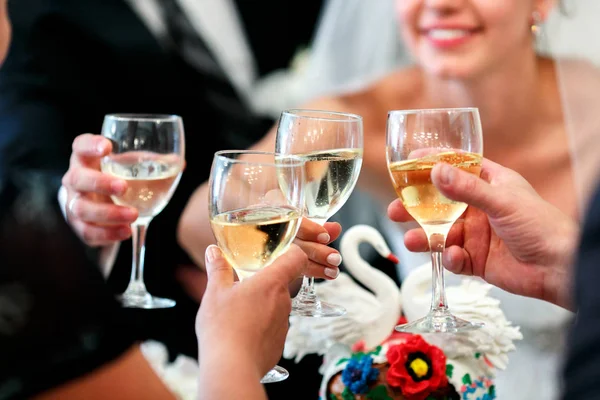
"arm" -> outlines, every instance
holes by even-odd
[[[90,400],[103,400],[107,399],[120,400],[136,399],[159,400],[176,400],[174,394],[169,391],[162,381],[151,368],[138,346],[134,346],[117,359],[82,377],[34,397],[33,400],[50,400],[54,399],[71,400],[85,399]]]
[[[204,252],[207,247],[215,242],[210,226],[208,210],[208,182],[205,182],[198,187],[190,198],[180,218],[177,231],[177,236],[179,244],[190,256],[199,267],[204,268]],[[347,107],[341,99],[335,98],[324,98],[312,102],[305,105],[304,108],[338,110],[347,111]],[[262,139],[253,145],[250,149],[265,151],[274,151],[275,147],[276,133],[277,126],[275,124]],[[332,242],[336,237],[334,232],[330,230],[329,234]],[[315,236],[323,231],[318,231]],[[314,226],[313,230],[318,229]]]
[[[266,400],[267,396],[260,381],[264,374],[277,363],[282,354],[288,327],[288,321],[291,308],[291,300],[287,290],[288,285],[304,273],[308,263],[307,255],[293,244],[288,251],[274,261],[274,263],[234,286],[233,271],[217,246],[210,246],[206,252],[206,262],[208,277],[208,286],[197,316],[196,331],[199,347],[200,380],[199,385],[199,400],[228,399]]]
[[[260,374],[257,368],[252,368],[257,361],[237,352],[232,352],[231,349],[221,348],[222,353],[218,353],[214,351],[203,353],[200,365],[199,396],[198,400],[229,399],[267,400],[267,396],[264,388],[260,381],[264,374]],[[229,357],[223,354],[232,353]],[[212,347],[207,344],[206,348]],[[220,341],[216,337],[215,341]]]

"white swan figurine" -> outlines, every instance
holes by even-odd
[[[372,349],[384,341],[393,331],[401,315],[401,299],[400,290],[395,282],[384,273],[372,267],[360,256],[359,245],[364,242],[371,244],[380,255],[397,263],[397,258],[392,253],[380,232],[368,225],[355,225],[346,231],[340,242],[340,250],[345,268],[352,276],[371,291],[366,290],[354,281],[350,275],[343,272],[334,280],[314,284],[319,299],[344,306],[348,312],[343,316],[334,318],[318,318],[290,317],[290,326],[286,341],[283,356],[289,359],[294,358],[298,363],[304,355],[315,353],[321,355],[325,354],[333,344],[341,344],[350,348],[359,342],[367,349]]]
[[[414,270],[407,276],[402,285],[402,293],[391,278],[369,265],[359,254],[359,245],[364,242],[370,243],[383,256],[396,261],[380,233],[368,225],[356,225],[349,229],[341,239],[340,248],[346,270],[372,292],[358,285],[348,274],[340,273],[337,279],[316,284],[315,288],[319,297],[326,301],[342,305],[347,308],[347,315],[335,318],[318,318],[290,317],[290,326],[284,349],[284,357],[299,362],[306,353],[324,355],[324,363],[320,369],[322,373],[334,362],[349,355],[356,344],[362,344],[360,350],[368,351],[385,342],[392,335],[402,312],[409,322],[425,315],[430,307],[432,274],[430,262]],[[447,299],[452,310],[458,317],[485,323],[484,328],[466,335],[441,336],[422,335],[429,341],[441,348],[449,358],[455,360],[470,360],[477,353],[486,354],[486,361],[479,368],[486,369],[485,373],[492,375],[494,369],[504,369],[508,362],[508,354],[516,349],[513,341],[523,339],[519,329],[506,319],[498,300],[488,295],[492,285],[470,278],[461,278],[460,284],[447,287]]]

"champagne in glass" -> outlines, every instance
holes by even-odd
[[[209,212],[212,231],[219,246],[241,281],[251,276],[257,271],[271,264],[275,259],[288,250],[299,229],[304,206],[304,162],[301,158],[290,156],[281,156],[275,153],[250,151],[226,151],[215,152],[209,180]],[[277,382],[285,379],[290,375],[284,368],[276,366],[260,381],[264,383]]]
[[[442,162],[479,176],[481,169],[483,142],[480,118],[477,108],[464,109],[433,109],[398,111],[390,111],[388,115],[387,134],[387,161],[392,183],[406,210],[424,230],[428,238],[431,251],[433,275],[432,280],[432,300],[429,314],[418,320],[396,327],[397,331],[417,333],[442,332],[462,332],[480,328],[482,325],[457,318],[450,312],[445,294],[442,257],[447,235],[451,227],[467,208],[467,204],[451,200],[442,195],[433,184],[431,180],[431,171],[436,164]]]
[[[305,190],[306,214],[313,221],[323,224],[341,208],[351,193],[358,179],[362,163],[362,149],[337,149],[320,151],[297,155],[306,161],[306,185]]]
[[[305,208],[305,216],[322,225],[344,205],[356,185],[361,170],[363,151],[363,128],[362,117],[354,114],[315,110],[297,110],[285,110],[280,117],[277,130],[276,151],[280,154],[292,154],[300,157],[306,161]],[[314,287],[314,278],[303,277],[302,287],[293,301],[291,315],[314,317],[332,317],[344,315],[346,311],[344,307],[321,301],[316,294]]]
[[[120,196],[112,196],[112,200],[117,204],[136,208],[140,214],[133,224],[133,257],[130,281],[125,291],[119,298],[124,307],[152,309],[174,307],[175,300],[153,296],[148,291],[143,280],[146,230],[153,218],[161,212],[170,200],[180,180],[184,161],[184,132],[181,117],[174,115],[113,114],[105,116],[101,134],[111,140],[113,146],[112,153],[103,158],[101,164],[102,171],[125,180],[128,186],[126,192]]]
[[[439,192],[433,184],[430,177],[432,168],[439,162],[443,162],[479,176],[481,169],[482,155],[466,152],[441,152],[441,153],[413,160],[390,163],[389,168],[396,193],[411,216],[422,226],[446,224],[453,224],[467,208],[467,204],[448,199]]]
[[[214,235],[229,262],[244,274],[253,273],[270,264],[288,249],[295,237],[299,227],[301,212],[297,209],[287,206],[265,206],[263,207],[253,207],[229,211],[218,214],[211,218],[211,224]]]
[[[158,215],[168,203],[181,177],[181,162],[176,156],[170,155],[163,156],[146,152],[127,152],[106,157],[102,161],[102,171],[127,181],[127,190],[122,196],[112,196],[112,200],[117,204],[136,208],[142,218],[150,218]]]

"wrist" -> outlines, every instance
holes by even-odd
[[[210,376],[215,366],[219,366],[219,370],[235,371],[236,376],[244,376],[250,379],[260,380],[264,374],[261,370],[258,360],[251,350],[252,346],[244,346],[238,345],[231,341],[218,339],[209,342],[199,343],[199,363],[201,374],[206,374],[206,376]]]
[[[573,311],[572,286],[572,278],[576,254],[579,242],[580,234],[580,228],[576,221],[570,219],[564,223],[562,229],[557,229],[553,246],[556,252],[553,257],[553,261],[547,270],[548,272],[545,280],[544,291],[546,295],[543,299],[552,303]]]

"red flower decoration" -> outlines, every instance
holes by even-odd
[[[387,358],[390,365],[387,375],[387,381],[390,386],[398,388],[402,391],[403,396],[408,400],[425,400],[430,394],[439,389],[447,386],[448,382],[446,374],[446,357],[442,350],[429,344],[420,335],[414,335],[404,343],[389,348],[387,352]]]

